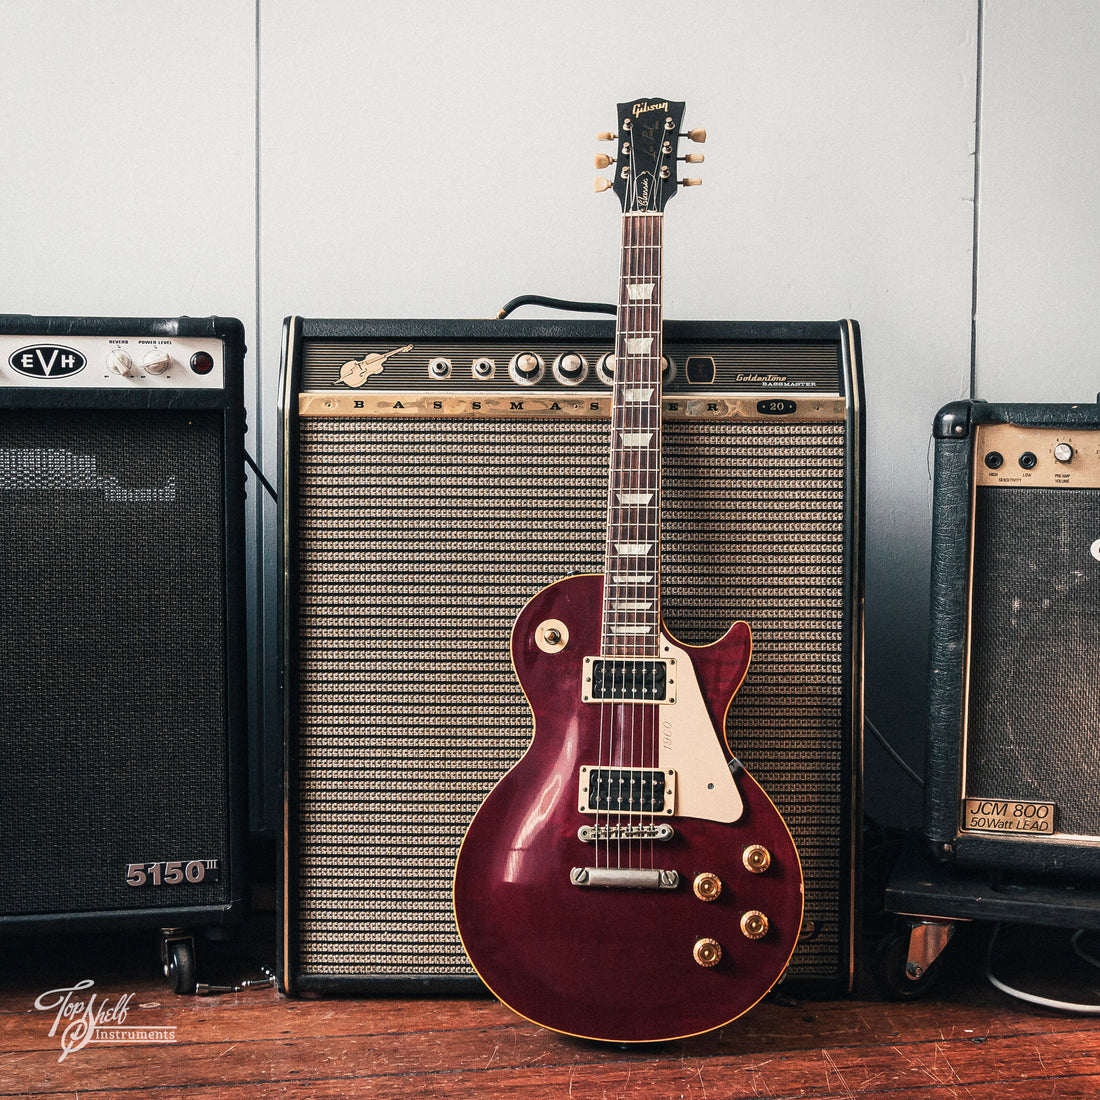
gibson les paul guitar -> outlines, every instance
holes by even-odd
[[[604,573],[565,578],[534,596],[520,613],[511,636],[512,662],[533,714],[534,736],[527,752],[493,789],[469,825],[455,868],[454,907],[461,940],[475,970],[501,1002],[540,1025],[579,1037],[622,1042],[658,1041],[699,1033],[725,1024],[753,1006],[783,974],[796,943],[802,921],[803,883],[796,848],[777,808],[725,745],[725,714],[748,669],[752,644],[749,625],[739,621],[711,646],[683,645],[665,630],[660,611],[662,304],[661,270],[663,207],[676,191],[677,147],[684,104],[648,99],[619,105],[618,155],[613,186],[623,205]]]

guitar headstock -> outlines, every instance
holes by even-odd
[[[617,141],[617,157],[601,154],[596,157],[596,168],[615,167],[613,180],[597,177],[595,191],[613,189],[619,197],[624,213],[660,213],[681,184],[688,186],[700,184],[698,179],[676,180],[678,142],[681,135],[701,143],[706,140],[705,130],[697,129],[682,135],[681,128],[685,104],[656,98],[646,98],[618,104],[618,133],[601,133],[598,139]],[[689,154],[683,158],[686,162],[697,163],[703,160],[702,154]]]

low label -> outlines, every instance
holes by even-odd
[[[968,798],[963,800],[963,829],[1002,833],[1006,832],[1050,835],[1054,833],[1055,803]]]

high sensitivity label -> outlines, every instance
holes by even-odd
[[[963,829],[1003,833],[1007,832],[1049,835],[1054,833],[1055,804],[1039,802],[968,798],[963,800]]]

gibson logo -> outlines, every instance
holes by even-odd
[[[18,349],[9,356],[9,365],[19,374],[34,378],[52,378],[65,377],[75,374],[85,368],[87,360],[84,355],[73,349],[57,345],[42,344],[28,346]]]
[[[642,101],[633,105],[633,114],[635,118],[644,113],[660,110],[668,110],[668,101],[651,103],[648,101]]]

